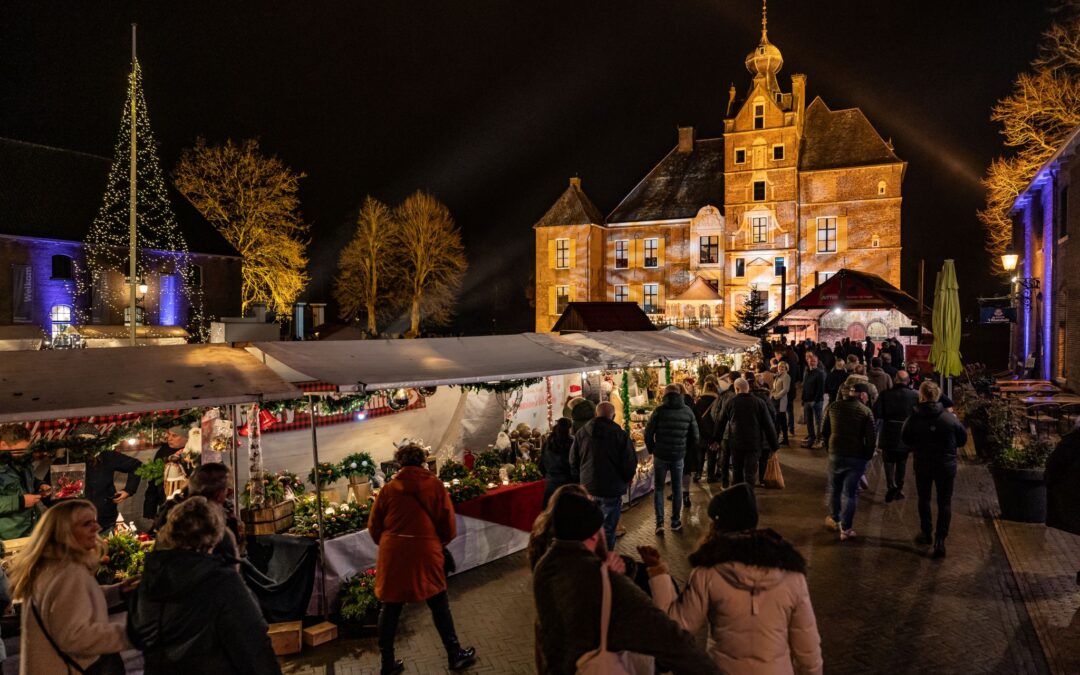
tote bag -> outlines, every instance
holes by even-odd
[[[622,654],[607,650],[607,635],[609,627],[611,610],[611,589],[608,569],[606,565],[601,565],[602,599],[600,634],[600,644],[597,650],[584,653],[576,662],[576,675],[631,675],[625,664]]]
[[[768,458],[763,479],[767,488],[784,489],[785,485],[777,452],[773,452]]]

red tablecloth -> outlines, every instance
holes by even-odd
[[[463,502],[454,506],[457,514],[508,526],[527,532],[531,531],[533,523],[542,510],[545,482],[541,481],[503,486],[488,490],[485,494],[475,499]]]

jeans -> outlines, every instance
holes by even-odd
[[[459,648],[459,643],[455,630],[446,590],[426,600],[436,628],[449,655],[453,655]],[[378,644],[383,656],[384,661],[393,660],[394,642],[403,603],[384,603],[379,613],[378,622]]]
[[[605,537],[609,551],[614,551],[616,542],[616,530],[621,516],[622,496],[612,497],[599,497],[595,496],[591,499],[600,509],[603,514],[603,526]]]
[[[943,540],[948,536],[951,519],[951,502],[957,469],[955,458],[946,460],[923,458],[916,455],[914,465],[921,530],[926,536],[932,533],[931,488],[936,486],[938,511],[936,539]]]
[[[833,519],[840,523],[842,530],[851,530],[857,505],[858,495],[860,488],[860,479],[866,470],[868,460],[859,458],[831,455],[829,459],[830,463],[830,509]],[[842,498],[845,502],[842,509]]]
[[[763,454],[756,451],[745,451],[737,447],[731,449],[732,473],[732,484],[743,482],[748,484],[752,487],[756,485],[759,468],[760,457]]]
[[[908,454],[907,452],[885,450],[882,452],[883,458],[883,464],[887,487],[891,489],[902,490],[905,482]]]
[[[670,471],[672,490],[677,494],[681,487],[684,463],[683,459],[670,461],[655,457],[653,462],[655,477],[654,504],[657,526],[662,526],[664,522],[665,498],[666,489],[665,483],[668,472]],[[681,499],[675,498],[672,504],[672,517],[671,522],[673,526],[681,523],[681,515],[682,503]]]
[[[804,421],[807,427],[808,438],[811,443],[815,442],[820,435],[823,411],[823,401],[816,401],[818,402],[803,403]]]

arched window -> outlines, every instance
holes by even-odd
[[[882,180],[878,184],[878,195],[883,197],[886,193],[886,186],[887,188],[886,182]]]
[[[51,335],[54,337],[61,334],[71,324],[72,318],[72,310],[70,306],[66,305],[54,305],[50,311]]]
[[[51,261],[51,278],[56,279],[69,280],[73,278],[73,263],[72,258],[66,255],[53,255]]]

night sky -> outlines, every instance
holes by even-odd
[[[201,134],[211,142],[259,136],[263,147],[306,175],[302,193],[304,215],[313,225],[310,301],[325,300],[357,207],[367,193],[392,204],[421,187],[445,202],[463,229],[471,266],[456,328],[465,332],[532,330],[532,314],[523,294],[533,265],[533,225],[565,188],[569,175],[581,175],[585,192],[607,214],[676,143],[676,126],[693,125],[701,138],[719,136],[730,83],[743,94],[751,82],[742,60],[760,39],[760,3],[750,0],[533,2],[472,0],[428,2],[396,0],[380,2],[11,2],[0,4],[0,136],[111,156],[124,102],[130,50],[129,23],[136,22],[150,116],[168,172],[182,150]],[[974,215],[984,196],[977,180],[1002,147],[989,111],[1031,59],[1055,3],[1024,0],[868,3],[863,0],[769,0],[769,38],[784,54],[781,86],[788,91],[792,72],[808,74],[808,100],[819,94],[832,109],[858,106],[909,165],[903,191],[903,287],[915,293],[919,258],[926,258],[928,285],[945,256],[955,257],[965,305],[976,294],[1001,293],[1003,286],[988,276],[981,229]]]

